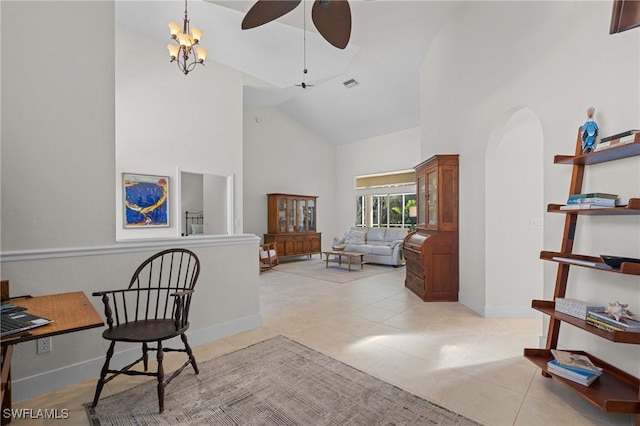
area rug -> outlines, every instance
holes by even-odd
[[[336,263],[330,263],[327,269],[325,260],[310,259],[312,260],[304,260],[287,262],[283,262],[275,268],[277,271],[338,283],[344,283],[385,273],[392,272],[395,268],[389,266],[370,264],[365,264],[363,269],[360,269],[360,265],[352,265],[350,272],[344,263],[341,267]]]
[[[164,414],[158,414],[156,382],[151,380],[133,388],[101,400],[95,409],[86,404],[92,426],[157,425],[276,425],[280,426],[305,425],[479,425],[477,423],[284,337],[278,336],[249,347],[201,363],[198,376],[189,367],[166,388]]]

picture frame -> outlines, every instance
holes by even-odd
[[[131,173],[122,173],[123,213],[123,228],[131,229],[169,227],[169,204],[170,200],[169,193],[169,176],[161,176]]]

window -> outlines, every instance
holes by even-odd
[[[416,197],[416,193],[405,193],[401,194],[363,195],[357,197],[355,226],[378,227],[389,227],[406,228],[415,225],[415,218],[410,216],[410,207],[415,205]]]

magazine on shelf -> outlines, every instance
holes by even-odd
[[[574,264],[581,266],[592,267],[602,269],[612,269],[612,267],[603,262],[599,262],[584,260],[569,258],[556,256],[551,259],[558,262]]]
[[[568,198],[568,199],[573,200],[573,199],[592,198],[600,198],[611,199],[615,200],[619,196],[617,194],[601,193],[580,193],[578,194],[570,194]]]
[[[568,205],[573,204],[596,204],[613,207],[617,201],[615,199],[611,199],[598,197],[591,197],[589,198],[580,198],[568,199],[567,203]]]
[[[560,207],[560,210],[573,210],[594,209],[600,209],[616,207],[613,205],[606,205],[591,203],[578,203],[576,204],[571,204],[565,205]]]
[[[611,326],[619,328],[625,331],[640,331],[640,321],[632,319],[626,318],[618,320],[609,316],[605,313],[601,312],[589,311],[587,316]]]
[[[566,351],[552,349],[551,352],[559,366],[576,369],[580,370],[588,374],[597,374],[602,372],[602,369],[593,364],[587,356]]]
[[[571,369],[565,368],[559,365],[557,360],[552,360],[547,363],[547,368],[548,372],[580,384],[586,386],[591,385],[603,372],[593,373],[579,372]]]

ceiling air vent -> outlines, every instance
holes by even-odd
[[[352,88],[360,84],[354,79],[350,79],[348,80],[343,82],[344,86],[347,88]]]

